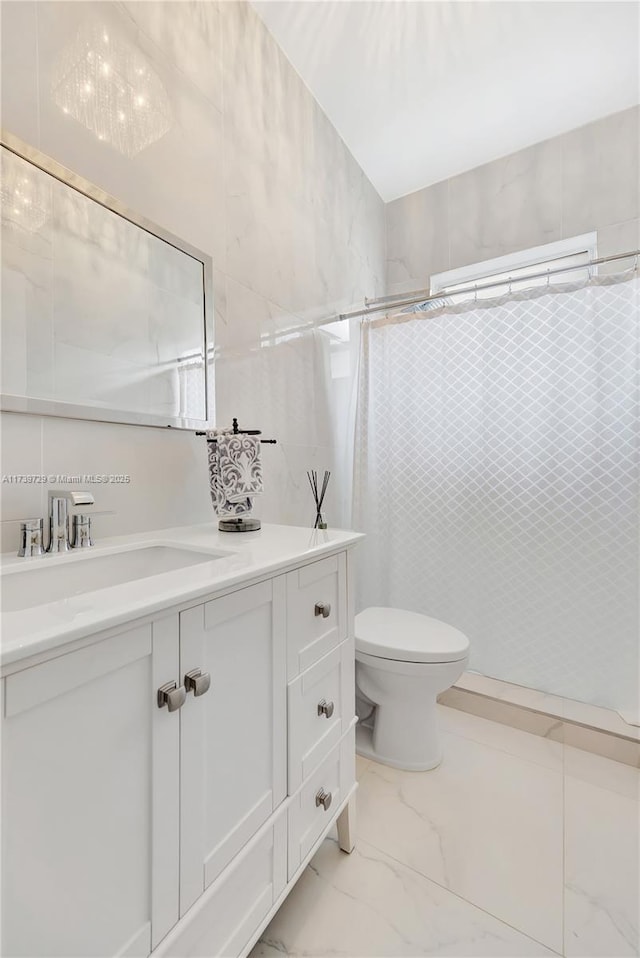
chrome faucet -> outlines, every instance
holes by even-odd
[[[49,510],[49,529],[50,533],[49,544],[46,551],[50,553],[58,553],[70,551],[71,546],[69,535],[69,506],[84,505],[94,505],[94,496],[87,492],[76,492],[64,490],[50,490],[48,494]]]

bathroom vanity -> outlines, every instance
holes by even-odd
[[[2,954],[52,956],[243,955],[249,951],[333,823],[337,822],[340,847],[351,851],[355,784],[352,548],[361,536],[353,533],[273,526],[242,536],[220,533],[211,524],[111,540],[79,555],[6,560],[0,580],[3,595],[2,636]],[[126,569],[129,581],[112,571]]]

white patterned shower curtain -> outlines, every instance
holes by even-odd
[[[514,683],[637,714],[639,673],[639,347],[640,283],[635,273],[556,289],[550,288],[363,324],[356,442],[354,512],[356,527],[369,535],[360,552],[359,606],[388,605],[427,613],[457,626],[471,638],[471,669]]]

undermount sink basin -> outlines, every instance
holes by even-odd
[[[130,582],[224,558],[228,553],[204,552],[163,545],[149,545],[105,555],[92,555],[73,557],[73,561],[65,561],[56,556],[43,557],[41,566],[31,566],[17,572],[7,572],[0,577],[0,596],[2,612],[15,612]]]

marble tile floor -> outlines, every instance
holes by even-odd
[[[439,707],[445,759],[437,769],[426,773],[405,772],[358,759],[357,842],[353,855],[344,855],[331,835],[323,844],[254,949],[250,958],[281,955],[338,956],[510,956],[558,955],[615,958],[638,955],[640,772],[628,765],[444,706]]]

